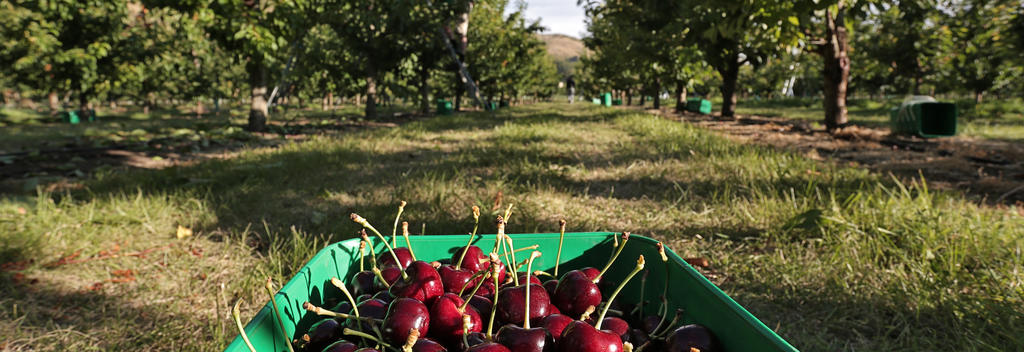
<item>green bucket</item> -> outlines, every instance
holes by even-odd
[[[685,323],[701,323],[714,333],[726,352],[749,351],[797,351],[789,344],[719,289],[672,251],[667,251],[669,259],[667,263],[660,260],[655,240],[641,236],[633,235],[623,251],[619,259],[605,275],[610,282],[620,282],[633,268],[635,259],[641,254],[646,257],[646,268],[649,272],[644,299],[656,303],[668,283],[669,313],[683,308]],[[283,286],[274,298],[279,306],[288,338],[282,337],[268,302],[244,328],[257,352],[287,351],[286,343],[292,338],[301,336],[319,317],[304,310],[302,304],[307,301],[320,306],[327,300],[342,300],[343,294],[329,282],[332,277],[351,278],[359,269],[359,239],[351,239],[329,245],[318,253]],[[618,233],[594,232],[590,233],[566,233],[561,256],[560,272],[586,267],[601,267],[613,252],[612,239]],[[465,246],[467,235],[410,236],[412,246],[418,259],[428,261],[450,258],[457,249]],[[549,272],[553,271],[559,240],[558,233],[511,235],[517,245],[522,246],[537,244],[543,255],[534,262],[535,268]],[[623,302],[640,302],[640,278],[636,276],[617,298]],[[482,248],[491,248],[495,241],[495,235],[480,235],[474,244]],[[247,352],[247,348],[239,335],[224,351]],[[645,314],[656,315],[657,304],[644,305]],[[380,253],[386,250],[382,242],[373,238],[375,252]],[[667,271],[669,280],[663,282]]]
[[[711,113],[712,107],[711,102],[707,100],[699,98],[687,98],[686,110],[692,112],[703,114],[707,115]]]
[[[918,100],[906,102],[897,107],[890,110],[890,124],[893,132],[899,134],[913,134],[924,138],[947,137],[956,135],[957,129],[958,108],[954,103]]]
[[[608,106],[612,106],[612,97],[611,93],[605,93],[601,95],[601,105]]]
[[[436,109],[438,114],[443,115],[448,115],[452,114],[453,110],[453,106],[451,101],[443,100],[438,100]]]

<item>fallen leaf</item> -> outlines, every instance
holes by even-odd
[[[17,209],[17,213],[21,215],[23,215],[27,214],[27,210],[23,207],[18,207]]]
[[[190,229],[179,225],[177,229],[177,233],[176,235],[178,239],[182,239],[187,237],[191,237],[193,235],[193,231]]]
[[[697,257],[693,257],[695,258],[685,258],[684,260],[689,264],[692,266],[701,267],[706,267],[710,266],[710,262],[705,258]]]

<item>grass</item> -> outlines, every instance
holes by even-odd
[[[1024,139],[1024,102],[1020,99],[1007,99],[976,104],[973,100],[961,100],[955,101],[959,109],[960,118],[958,122],[960,134],[973,137],[1019,141]],[[738,103],[736,112],[742,115],[753,115],[782,117],[820,122],[824,118],[820,99],[808,98],[792,98],[790,99],[764,100],[747,99]],[[848,106],[850,123],[873,127],[889,127],[889,109],[898,106],[902,99],[892,99],[880,101],[874,101],[866,99],[851,99]],[[715,102],[715,106],[720,106],[720,102]]]
[[[932,192],[922,180],[904,183],[859,169],[840,167],[765,147],[733,143],[709,131],[639,113],[580,104],[542,104],[503,110],[496,114],[470,113],[424,119],[393,128],[315,135],[305,142],[245,150],[236,157],[161,170],[110,171],[98,175],[77,192],[10,196],[0,201],[0,263],[7,262],[0,287],[0,324],[8,350],[112,350],[219,350],[234,336],[226,311],[236,298],[245,298],[243,316],[249,318],[266,298],[259,291],[261,279],[285,280],[327,242],[350,238],[358,228],[345,217],[352,210],[380,223],[391,217],[398,200],[410,201],[404,216],[416,230],[424,223],[428,234],[465,233],[471,228],[470,206],[491,209],[497,191],[517,207],[509,232],[554,232],[558,218],[568,218],[570,231],[630,231],[663,240],[682,255],[710,258],[722,289],[802,350],[1024,350],[1024,219],[1017,208],[978,207],[959,194]],[[149,250],[148,254],[52,265],[76,252],[78,259]],[[174,232],[179,225],[194,229],[195,236],[177,239]]]

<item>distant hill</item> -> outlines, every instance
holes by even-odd
[[[587,51],[581,40],[576,38],[561,34],[538,34],[538,37],[544,41],[547,47],[547,51],[555,62],[561,75],[566,76],[573,74],[575,68],[579,63],[579,58]]]

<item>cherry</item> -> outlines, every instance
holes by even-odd
[[[524,308],[526,300],[527,286],[530,286],[529,299],[531,303],[529,313],[529,319],[534,322],[538,322],[549,314],[548,309],[550,305],[550,299],[542,286],[535,284],[528,285],[524,284],[514,287],[506,288],[501,290],[502,300],[498,302],[498,319],[504,322],[513,323],[522,322],[526,314]]]
[[[452,261],[458,265],[460,259],[462,259],[461,268],[476,271],[487,269],[488,265],[487,258],[482,249],[474,245],[469,245],[471,246],[461,248],[453,254]]]
[[[558,284],[558,280],[556,279],[552,279],[544,282],[542,285],[550,297],[554,297],[555,293],[555,289],[556,289]]]
[[[391,267],[400,267],[402,268],[407,267],[414,261],[412,253],[409,248],[401,247],[399,248],[394,248],[393,252],[395,256],[387,255],[387,253],[381,253],[378,259],[382,267],[386,268]],[[401,265],[396,264],[395,259],[396,255],[398,261]]]
[[[580,269],[589,279],[593,281],[596,280],[599,282],[598,274],[599,275],[601,271],[597,269],[592,267],[585,267],[587,268]]]
[[[562,332],[558,345],[561,352],[617,352],[622,351],[622,342],[619,336],[615,332],[599,330],[583,321],[575,320],[568,325]]]
[[[476,294],[469,298],[469,305],[476,309],[477,312],[479,313],[482,320],[487,320],[490,316],[490,309],[492,306],[492,301],[484,295],[482,287]]]
[[[339,340],[329,345],[322,350],[322,352],[352,352],[356,351],[359,347],[353,343],[343,340]],[[312,349],[306,349],[309,351],[317,351]]]
[[[438,297],[443,293],[443,289],[441,279],[437,271],[429,263],[422,261],[413,261],[405,272],[406,276],[393,284],[390,289],[391,294],[397,297],[406,297],[415,299],[427,304],[431,304]]]
[[[709,352],[718,351],[717,341],[710,331],[706,327],[695,324],[683,326],[673,331],[669,336],[667,340],[667,350],[671,352],[690,352],[695,350],[701,352]]]
[[[391,303],[389,307],[382,326],[382,334],[385,341],[397,345],[403,344],[407,341],[410,331],[414,329],[424,334],[428,332],[430,321],[430,312],[424,303],[418,300],[411,298],[398,298]]]
[[[482,328],[482,320],[479,314],[474,307],[469,306],[458,296],[452,293],[446,293],[435,300],[430,309],[431,332],[442,340],[448,342],[456,342],[461,338],[464,332],[479,332]],[[470,316],[469,331],[464,331],[463,316],[465,315]]]
[[[563,331],[574,319],[568,316],[560,314],[552,314],[546,317],[545,317],[542,323],[544,327],[550,334],[556,343],[559,339]]]
[[[314,323],[310,328],[307,334],[303,335],[302,339],[307,342],[307,350],[319,351],[324,349],[330,343],[341,338],[341,325],[336,319],[327,318]]]
[[[628,341],[628,336],[630,329],[630,327],[626,321],[620,318],[614,317],[608,317],[602,320],[602,326],[608,327],[607,330],[610,330],[618,334],[623,341]]]
[[[380,352],[379,350],[372,348],[361,348],[355,351],[356,352]]]
[[[565,352],[575,351],[590,352],[618,352],[623,350],[623,344],[619,333],[609,330],[600,330],[611,304],[606,304],[597,320],[597,324],[592,326],[581,320],[572,321],[563,331],[559,343],[560,351]],[[642,255],[638,258],[636,267],[619,285],[607,301],[612,302],[629,280],[642,270],[645,264],[645,260]]]
[[[544,351],[546,346],[553,346],[553,342],[551,337],[544,328],[531,328],[531,304],[532,296],[531,287],[535,286],[538,293],[543,293],[542,286],[531,283],[524,278],[524,284],[522,285],[526,290],[524,294],[523,321],[522,327],[511,325],[503,326],[497,333],[496,340],[507,347],[514,352],[540,352]],[[534,251],[529,258],[527,263],[528,273],[532,268],[532,264],[535,259],[541,255],[540,252]],[[541,302],[533,302],[536,304]]]
[[[602,299],[602,295],[598,287],[589,276],[582,271],[578,270],[572,270],[563,275],[559,281],[552,300],[562,313],[573,317],[578,316],[586,311],[587,307],[600,305]]]
[[[492,342],[487,342],[489,343],[484,343],[476,345],[472,347],[467,351],[471,352],[512,352],[508,348],[500,344]]]
[[[351,314],[352,310],[352,304],[346,301],[344,301],[339,303],[330,309],[331,311],[349,314]]]
[[[427,338],[423,338],[425,339],[420,339],[413,345],[412,350],[414,352],[447,352],[447,350],[442,344]]]
[[[449,265],[442,265],[438,270],[445,292],[452,293],[459,293],[467,287],[477,284],[473,279],[475,271],[467,269],[457,269]]]
[[[382,300],[386,303],[389,303],[395,299],[396,297],[389,292],[391,291],[381,291],[377,293],[371,298]]]
[[[561,312],[554,304],[550,304],[548,307],[549,314],[561,314]]]
[[[402,278],[402,269],[392,266],[381,270],[381,277],[378,278],[377,286],[379,290],[389,287]],[[379,281],[383,278],[383,282]]]
[[[376,278],[375,274],[371,271],[360,271],[354,275],[351,281],[354,285],[353,292],[356,296],[368,293],[372,294],[378,290],[375,280]]]
[[[361,316],[364,317],[378,319],[385,319],[388,308],[388,303],[378,299],[370,299],[359,303],[358,308]],[[369,330],[371,328],[360,321],[359,325],[361,329]]]
[[[653,334],[659,326],[662,321],[662,318],[658,316],[647,316],[642,319],[641,325],[644,331],[648,334]]]

